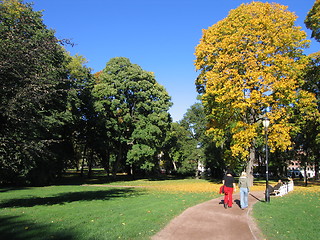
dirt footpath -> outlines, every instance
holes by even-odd
[[[175,218],[162,230],[152,237],[152,240],[216,240],[260,240],[264,239],[260,231],[251,216],[251,206],[258,201],[264,201],[264,192],[253,192],[249,194],[249,208],[242,210],[240,209],[239,204],[240,197],[238,192],[233,195],[234,203],[232,208],[225,209],[223,206],[223,196],[206,202],[187,209],[182,214]]]

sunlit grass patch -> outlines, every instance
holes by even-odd
[[[300,192],[304,194],[309,193],[313,193],[311,192],[318,193],[320,192],[320,181],[309,181],[307,186],[303,186],[306,184],[302,181],[296,181],[295,184],[295,188],[294,188],[296,192]]]
[[[121,238],[126,239],[148,239],[163,228],[168,222],[187,208],[220,196],[218,192],[222,182],[200,179],[185,179],[156,181],[145,179],[141,180],[117,182],[105,184],[85,186],[54,186],[38,188],[12,189],[1,189],[0,208],[0,230],[1,238],[6,239],[115,239]],[[272,197],[270,205],[263,205],[257,208],[258,218],[264,215],[273,219],[279,218],[282,228],[291,233],[290,226],[282,226],[283,222],[291,226],[291,221],[295,221],[291,215],[300,214],[299,222],[305,221],[305,217],[311,217],[319,225],[319,200],[320,187],[312,184],[306,188],[297,186],[294,191],[283,197]],[[265,190],[265,181],[256,182],[250,191]],[[269,228],[274,222],[263,219],[259,221],[265,222]],[[309,228],[314,228],[313,221]],[[268,211],[273,215],[264,214]],[[284,209],[283,205],[288,207]],[[288,236],[284,234],[280,236]]]
[[[257,221],[267,240],[288,239],[297,240],[301,239],[308,240],[315,240],[319,239],[320,211],[320,195],[319,186],[315,186],[308,188],[298,187],[293,191],[282,197],[272,197],[270,203],[259,202],[254,205],[253,215]]]
[[[16,189],[0,189],[1,193],[0,206],[0,231],[1,239],[34,239],[32,240],[52,239],[148,239],[162,228],[173,218],[178,215],[187,208],[214,198],[216,195],[205,192],[175,192],[152,190],[148,188],[119,187],[63,186],[51,186],[51,187]]]

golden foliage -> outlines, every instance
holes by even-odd
[[[249,154],[248,150],[256,138],[261,135],[261,125],[259,121],[266,111],[271,123],[269,143],[272,148],[285,149],[290,146],[290,131],[296,130],[294,126],[288,123],[293,114],[292,107],[296,105],[305,109],[306,113],[315,107],[315,99],[313,95],[304,91],[299,88],[304,71],[308,63],[308,58],[302,54],[302,49],[308,46],[309,42],[306,38],[306,33],[293,24],[297,18],[294,13],[287,11],[287,6],[258,2],[253,2],[249,4],[243,4],[236,9],[230,11],[227,17],[202,32],[203,36],[196,49],[196,59],[195,63],[196,69],[200,71],[196,84],[203,90],[202,101],[210,120],[208,133],[212,135],[214,140],[221,144],[228,131],[232,133],[232,155],[245,157]]]
[[[16,19],[20,18],[21,14],[25,9],[25,7],[20,1],[16,0],[3,0],[3,5],[7,8],[9,13]]]

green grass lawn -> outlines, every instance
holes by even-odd
[[[133,181],[108,182],[115,187],[99,186],[65,185],[44,187],[24,188],[0,188],[0,238],[20,240],[61,239],[71,240],[94,239],[100,240],[105,239],[148,239],[162,229],[168,222],[187,208],[219,196],[216,191],[220,185],[205,180],[185,179],[159,181],[144,179]],[[296,239],[311,240],[320,239],[319,229],[320,223],[320,196],[319,185],[306,190],[301,188],[282,197],[272,197],[270,203],[258,202],[254,207],[253,213],[258,222],[260,228],[268,240]],[[115,185],[130,185],[133,187],[120,187]],[[148,186],[145,188],[136,188],[132,186]]]
[[[211,199],[215,197],[212,193],[200,193],[172,192],[158,191],[140,188],[131,188],[79,186],[52,186],[48,187],[43,187],[16,189],[12,189],[0,188],[1,199],[0,200],[0,233],[1,239],[66,239],[70,240],[75,239],[147,239],[163,228],[171,219],[178,215],[186,208]]]
[[[315,192],[307,191],[306,192],[300,191],[294,191],[282,197],[272,197],[270,203],[259,202],[254,205],[253,214],[258,223],[258,225],[268,240],[316,240],[320,239],[320,192],[314,191]]]

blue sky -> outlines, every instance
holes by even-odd
[[[43,16],[44,22],[48,27],[56,31],[56,36],[60,39],[71,39],[76,45],[66,49],[73,55],[78,54],[84,56],[88,61],[87,66],[93,69],[93,73],[102,70],[110,59],[114,57],[128,57],[132,63],[140,65],[144,70],[154,72],[158,82],[164,86],[172,98],[173,106],[170,111],[174,121],[181,120],[188,108],[196,102],[197,94],[194,83],[198,73],[196,72],[193,64],[195,59],[194,51],[202,35],[202,29],[206,29],[226,17],[231,9],[235,9],[242,3],[248,3],[252,1],[238,0],[32,0],[33,6],[36,11],[44,9]],[[271,0],[275,2],[288,6],[290,11],[295,12],[298,17],[296,24],[302,27],[310,38],[311,32],[305,28],[303,21],[316,0]],[[319,50],[320,44],[313,40],[311,46],[306,52],[308,54]]]

